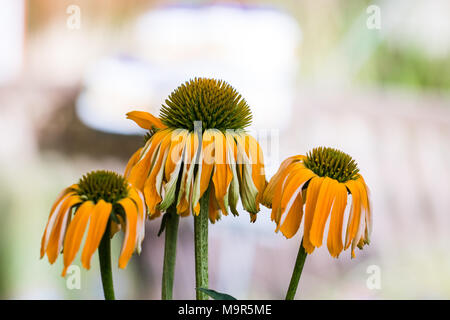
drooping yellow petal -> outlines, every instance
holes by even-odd
[[[299,193],[304,184],[310,179],[316,175],[310,170],[306,168],[300,168],[298,169],[293,169],[290,174],[287,178],[283,187],[282,193],[281,204],[281,212],[283,213],[285,209],[287,204],[295,193]]]
[[[200,210],[199,200],[203,195],[209,186],[210,184],[212,172],[214,165],[214,138],[212,130],[205,130],[202,137],[202,147],[201,151],[196,181],[194,184],[194,188],[197,189],[197,187],[200,191],[195,193],[192,202],[195,214],[198,215]]]
[[[50,214],[41,241],[40,258],[42,259],[45,254],[51,234],[55,225],[60,210],[61,210],[62,206],[67,199],[72,196],[76,194],[73,192],[68,193],[63,191],[63,192],[58,198],[55,202],[50,212]]]
[[[74,218],[69,225],[65,239],[64,246],[64,268],[62,274],[63,278],[66,274],[67,268],[71,265],[80,247],[89,219],[94,207],[94,203],[90,201],[86,201],[76,210]]]
[[[164,164],[168,155],[168,148],[170,144],[171,137],[170,133],[164,137],[157,151],[156,159],[151,171],[144,185],[144,192],[145,198],[150,215],[154,215],[156,212],[157,206],[162,200],[160,189],[162,183],[164,168],[163,164]]]
[[[311,227],[310,235],[309,239],[310,239],[312,245],[319,248],[322,244],[323,237],[325,226],[329,216],[331,208],[335,195],[336,186],[339,182],[338,181],[328,177],[325,177],[324,179],[318,195],[317,202]]]
[[[314,251],[314,246],[310,240],[310,233],[316,207],[318,195],[322,185],[324,178],[320,177],[315,177],[310,180],[307,188],[306,195],[305,211],[304,228],[303,245],[307,253],[310,254]]]
[[[364,220],[364,216],[361,211],[360,217],[360,221],[359,223],[357,232],[351,243],[351,257],[354,258],[355,256],[355,249],[358,245],[359,246],[361,250],[361,246],[360,244],[364,242],[364,234],[363,236],[365,225]]]
[[[342,233],[344,214],[347,203],[347,190],[344,184],[339,183],[336,187],[336,194],[331,214],[329,230],[328,232],[327,245],[329,251],[332,257],[338,257],[343,248]]]
[[[362,250],[363,245],[369,242],[370,233],[368,230],[371,226],[370,208],[369,201],[367,193],[367,189],[365,185],[364,180],[360,177],[355,180],[355,185],[359,192],[361,209],[360,215],[360,219],[357,232],[351,243],[351,255],[353,259],[356,256],[354,251],[357,246]]]
[[[215,185],[211,184],[209,194],[209,204],[208,202],[209,208],[208,207],[209,212],[209,216],[210,222],[214,224],[216,221],[220,220],[221,216],[220,211],[220,207],[215,197],[215,193],[214,186]]]
[[[282,209],[282,204],[281,202],[284,195],[284,190],[289,177],[295,176],[298,170],[304,170],[304,165],[298,162],[295,162],[288,166],[285,171],[281,173],[279,179],[273,181],[272,183],[276,182],[275,190],[272,201],[272,207],[271,220],[276,222],[278,226],[280,221],[283,210]],[[288,200],[291,198],[289,196]]]
[[[65,200],[60,209],[57,216],[54,227],[52,231],[48,242],[48,246],[46,249],[48,258],[50,263],[52,264],[55,262],[58,255],[61,250],[69,217],[72,207],[82,201],[77,195],[72,195]]]
[[[236,143],[233,136],[228,132],[224,135],[226,136],[227,152],[227,161],[229,165],[232,174],[232,178],[229,189],[228,198],[228,203],[231,211],[235,216],[239,215],[237,209],[237,205],[239,198],[239,180],[237,172],[237,167],[236,163],[237,159],[237,150]]]
[[[188,139],[187,138],[186,150],[184,158],[184,164],[183,173],[181,181],[179,196],[177,200],[177,212],[181,214],[189,214],[191,210],[191,190],[193,189],[194,181],[193,181],[195,165],[198,161],[199,141],[198,137],[196,133],[190,133]]]
[[[258,190],[253,181],[252,176],[253,175],[252,171],[253,167],[248,151],[248,147],[246,151],[245,133],[239,130],[234,133],[234,137],[236,141],[237,151],[237,161],[239,173],[238,175],[240,178],[240,194],[242,203],[245,210],[252,214],[256,214],[259,210],[259,205],[257,197],[258,195]]]
[[[285,220],[281,224],[280,230],[286,238],[290,238],[294,236],[299,229],[303,214],[303,200],[300,192],[295,198],[290,206],[287,207],[287,214]]]
[[[90,264],[91,258],[95,251],[97,249],[104,234],[112,208],[111,203],[106,202],[103,200],[99,200],[95,206],[91,214],[88,232],[84,247],[82,252],[81,261],[84,268],[90,269]]]
[[[364,242],[369,244],[370,240],[370,236],[372,232],[372,217],[370,204],[369,197],[369,190],[362,176],[358,176],[360,177],[356,180],[360,191],[362,202],[362,206],[364,210],[365,214],[365,229]]]
[[[134,201],[137,206],[138,210],[137,233],[138,233],[137,240],[137,251],[139,255],[141,251],[141,244],[144,238],[145,234],[145,229],[146,209],[145,200],[143,194],[138,190],[134,188],[130,188],[129,191],[129,197]]]
[[[182,159],[184,149],[185,151],[186,139],[189,133],[188,130],[178,129],[173,131],[173,137],[170,145],[169,152],[165,165],[165,177],[166,181],[169,181],[173,175],[175,168],[179,166]]]
[[[246,148],[246,153],[250,156],[250,160],[252,164],[252,179],[258,191],[257,199],[258,205],[262,198],[263,193],[267,183],[266,181],[264,169],[264,162],[262,149],[256,139],[252,136],[248,134],[245,134]]]
[[[161,144],[163,139],[166,139],[171,136],[171,130],[163,130],[156,132],[148,142],[141,153],[139,161],[133,166],[131,170],[129,175],[128,180],[131,184],[137,188],[142,190],[144,186],[146,180],[153,166],[154,159],[157,154],[154,150],[159,150]]]
[[[165,178],[167,182],[164,188],[164,197],[162,201],[159,206],[160,210],[166,211],[175,200],[175,195],[177,184],[182,166],[183,162],[183,158],[186,151],[186,142],[188,134],[188,130],[175,130],[174,133],[175,136],[170,146],[165,164],[164,172]]]
[[[302,189],[304,184],[310,179],[316,175],[313,172],[306,168],[300,168],[298,169],[292,169],[291,174],[286,177],[285,182],[280,188],[282,189],[280,193],[281,197],[280,207],[278,209],[278,199],[275,207],[274,205],[275,210],[279,210],[275,214],[274,220],[277,222],[277,227],[276,232],[280,228],[282,216],[286,213],[291,217],[284,217],[285,221],[288,220],[288,223],[284,222],[289,231],[285,235],[287,238],[292,237],[298,229],[303,215],[303,208]],[[292,212],[294,209],[296,213]]]
[[[137,228],[138,212],[136,204],[129,198],[125,198],[118,202],[124,209],[126,216],[126,224],[124,240],[122,247],[121,253],[119,259],[119,268],[125,268],[130,258],[136,247],[137,239],[138,239]]]
[[[356,235],[358,231],[361,218],[361,198],[359,190],[354,180],[348,180],[345,184],[350,191],[352,198],[352,203],[349,216],[348,221],[345,240],[345,249],[347,249]]]
[[[189,164],[185,161],[183,161],[184,165],[183,166],[182,173],[180,179],[180,188],[178,192],[178,196],[176,201],[177,207],[176,205],[176,210],[178,214],[185,213],[189,208],[189,203],[187,199],[186,188],[188,175],[189,173]],[[184,158],[186,161],[186,156]],[[188,149],[188,147],[185,148]]]
[[[213,184],[214,182],[215,197],[224,215],[227,215],[227,209],[225,203],[225,196],[227,195],[229,186],[233,177],[231,170],[227,162],[226,156],[227,152],[226,147],[226,140],[224,134],[218,130],[214,130],[215,156],[215,163],[214,170],[212,178]]]
[[[127,164],[125,170],[124,175],[127,179],[133,167],[138,161],[140,157],[141,152],[143,148],[141,147],[132,155]]]
[[[268,208],[272,208],[272,203],[275,193],[277,190],[277,186],[279,181],[284,179],[288,173],[287,168],[293,163],[302,160],[297,157],[299,156],[292,156],[283,161],[275,175],[271,178],[269,182],[264,191],[263,196],[261,200],[261,203]]]
[[[131,111],[126,114],[127,118],[132,120],[142,128],[150,130],[154,128],[161,129],[167,128],[167,126],[162,123],[160,119],[147,112],[139,111]]]

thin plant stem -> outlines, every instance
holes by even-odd
[[[200,211],[198,216],[194,216],[194,234],[195,256],[196,288],[208,288],[208,242],[209,196],[210,189],[208,188],[200,200]],[[196,289],[196,300],[208,300],[208,295]]]
[[[109,220],[98,249],[101,276],[103,288],[105,300],[115,300],[111,262],[111,249],[110,230],[110,226],[111,222]]]
[[[167,218],[165,228],[165,240],[164,261],[163,265],[162,286],[162,300],[172,300],[173,296],[173,289],[174,277],[176,258],[177,240],[178,236],[179,216],[173,208],[166,212]]]
[[[293,271],[290,282],[287,292],[285,300],[293,300],[295,296],[299,282],[302,272],[307,255],[307,254],[303,246],[303,241],[302,239],[300,246]]]

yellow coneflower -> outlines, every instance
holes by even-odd
[[[94,171],[83,176],[78,183],[63,190],[52,207],[42,239],[40,254],[42,259],[46,253],[50,264],[54,263],[63,248],[64,268],[61,275],[66,276],[67,269],[73,261],[80,247],[86,229],[88,229],[87,235],[81,257],[82,266],[89,270],[91,257],[104,239],[109,245],[109,239],[119,230],[123,228],[125,235],[119,260],[119,268],[125,268],[132,254],[136,249],[140,253],[140,247],[144,237],[146,212],[143,195],[140,191],[127,182],[125,178],[113,172],[105,171]]]
[[[165,211],[175,202],[178,215],[185,216],[191,213],[198,215],[200,208],[199,200],[210,186],[209,217],[212,223],[221,218],[221,213],[227,216],[229,207],[233,214],[237,215],[236,206],[240,195],[243,206],[251,215],[251,222],[255,221],[261,197],[266,184],[262,151],[257,141],[243,129],[251,123],[251,113],[249,107],[236,90],[221,80],[199,78],[182,84],[169,97],[161,110],[160,119],[148,113],[139,111],[128,112],[127,117],[136,122],[139,126],[152,132],[144,147],[140,148],[130,159],[124,174],[132,184],[143,191],[151,218],[160,215],[160,211]],[[179,195],[175,195],[177,183],[181,185]]]
[[[143,191],[151,219],[158,216],[161,212],[173,211],[176,216],[201,215],[201,211],[206,211],[207,217],[213,223],[220,219],[222,215],[228,215],[228,209],[235,215],[239,215],[236,207],[240,197],[245,210],[249,212],[251,221],[255,221],[263,191],[266,185],[262,151],[256,139],[246,132],[245,128],[250,125],[252,116],[249,107],[246,102],[236,90],[224,81],[204,78],[197,78],[184,83],[172,92],[161,109],[159,118],[145,112],[134,111],[127,114],[128,118],[134,120],[139,126],[150,131],[144,146],[135,152],[129,161],[124,174],[132,184]],[[196,225],[200,233],[207,233],[207,221]],[[166,228],[166,248],[175,241],[172,235],[169,242]],[[206,283],[197,283],[198,288]],[[205,249],[197,249],[196,254]],[[208,239],[198,240],[202,243]],[[172,296],[170,291],[167,297]]]
[[[314,149],[305,156],[301,155],[291,157],[283,161],[278,171],[270,181],[264,193],[262,204],[272,208],[271,219],[277,223],[276,232],[281,231],[286,238],[292,238],[297,232],[303,218],[304,222],[303,238],[296,264],[300,263],[300,272],[307,254],[311,254],[316,247],[321,247],[326,224],[330,216],[327,240],[327,246],[331,256],[337,258],[341,252],[351,246],[351,257],[355,256],[354,251],[355,247],[362,249],[364,245],[369,243],[372,223],[372,219],[367,187],[354,160],[348,155],[336,149],[319,147]],[[344,242],[342,236],[345,210],[348,202],[348,195],[351,195],[352,204],[349,213]],[[297,283],[301,274],[297,274]],[[293,298],[292,291],[289,298]],[[306,252],[302,253],[303,248]]]

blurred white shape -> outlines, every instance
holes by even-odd
[[[447,18],[450,11],[450,2],[446,0],[417,0],[412,2],[407,0],[400,0],[396,1],[385,1],[381,3],[382,25],[381,31],[394,43],[404,45],[414,46],[423,50],[432,57],[445,57],[449,55],[450,51],[450,20]]]
[[[20,0],[0,0],[0,80],[0,84],[6,83],[16,78],[21,70],[23,60],[24,38],[25,38],[24,29],[25,24],[24,19],[25,12],[24,1]]]
[[[178,6],[168,7],[150,11],[137,20],[133,33],[133,55],[141,59],[141,63],[120,62],[104,64],[92,70],[86,79],[86,89],[80,98],[78,108],[80,116],[85,123],[98,129],[123,133],[133,133],[130,126],[123,121],[124,112],[137,108],[158,114],[161,105],[170,92],[187,80],[197,77],[211,77],[225,80],[238,90],[253,110],[253,129],[283,129],[290,118],[293,101],[295,80],[299,58],[297,52],[301,39],[301,31],[295,20],[288,15],[276,10],[254,7],[208,5],[183,7]]]
[[[133,109],[144,110],[154,113],[159,110],[153,107],[157,105],[156,98],[157,80],[152,77],[153,73],[149,70],[148,66],[136,60],[124,57],[117,58],[105,58],[99,61],[86,75],[84,81],[85,88],[77,99],[77,114],[84,123],[98,130],[115,133],[126,134],[135,134],[145,132],[134,124],[134,122],[125,120],[125,114]]]
[[[293,99],[295,77],[299,64],[299,57],[297,53],[301,40],[301,29],[293,18],[281,11],[257,7],[250,7],[211,5],[212,6],[170,7],[149,12],[138,21],[136,28],[136,40],[143,58],[167,69],[171,74],[168,91],[190,78],[200,76],[220,78],[228,82],[240,92],[252,108],[254,128],[283,128],[290,116]]]

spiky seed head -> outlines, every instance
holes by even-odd
[[[347,154],[337,149],[325,147],[318,147],[309,152],[306,159],[304,161],[305,166],[321,177],[328,177],[343,183],[348,181],[357,179],[359,176],[359,170],[355,161]]]
[[[182,128],[194,131],[194,121],[201,121],[203,130],[214,128],[219,130],[236,129],[242,129],[250,125],[252,117],[250,108],[242,97],[234,88],[224,81],[220,80],[204,78],[197,78],[186,82],[173,91],[165,101],[166,105],[163,105],[160,112],[160,120],[169,127],[176,128]]]
[[[114,172],[110,171],[101,170],[91,172],[85,175],[79,180],[77,193],[81,197],[87,200],[91,200],[95,203],[102,199],[105,201],[113,204],[122,199],[128,197],[128,188],[126,179],[122,176]]]

